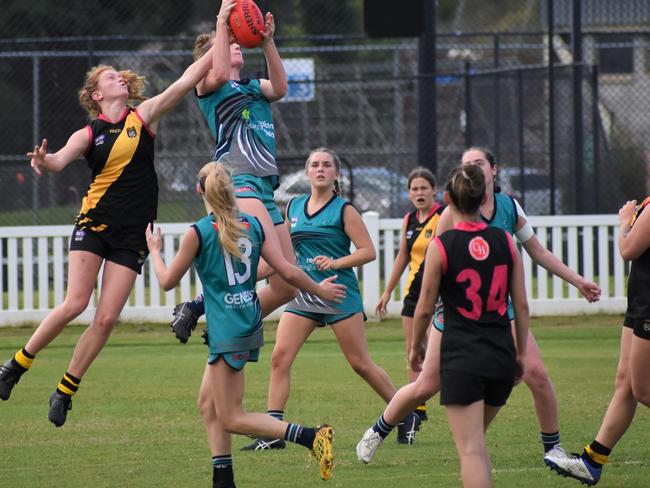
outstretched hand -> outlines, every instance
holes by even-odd
[[[322,298],[329,301],[333,301],[338,303],[342,302],[346,295],[346,286],[342,284],[333,282],[339,276],[335,275],[325,279],[319,283],[320,292],[319,295]]]
[[[147,227],[145,233],[147,245],[150,253],[153,254],[160,253],[162,246],[162,240],[160,227],[157,228],[155,234],[153,231],[153,225],[151,222]]]
[[[41,145],[42,146],[35,145],[33,152],[29,152],[25,155],[31,160],[30,165],[37,175],[42,175],[41,166],[44,164],[47,151],[47,146],[48,144],[47,139],[43,139]]]
[[[264,30],[260,33],[263,39],[262,44],[269,42],[273,40],[275,29],[275,25],[273,13],[267,12],[265,18],[265,23]]]

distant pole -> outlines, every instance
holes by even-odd
[[[583,170],[584,148],[582,111],[583,101],[583,91],[582,87],[583,71],[582,63],[583,61],[582,46],[581,5],[582,0],[572,0],[572,39],[573,67],[572,71],[573,85],[573,157],[574,168],[573,190],[575,205],[574,209],[575,213],[579,214],[583,213]]]
[[[551,215],[556,215],[555,200],[555,195],[556,191],[555,184],[555,169],[556,164],[555,157],[555,95],[554,64],[553,60],[554,54],[553,44],[554,30],[554,0],[547,0],[548,42],[548,92],[549,102],[548,106],[549,128],[549,147],[550,193],[550,211]]]
[[[420,35],[418,52],[419,56],[418,69],[419,73],[418,86],[419,103],[418,112],[418,163],[428,168],[435,174],[437,173],[437,138],[436,115],[436,36],[435,32],[436,14],[436,0],[424,0],[424,32]]]

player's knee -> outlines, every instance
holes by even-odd
[[[415,386],[414,390],[413,390],[417,401],[421,402],[425,402],[434,396],[439,392],[440,388],[440,383],[439,378],[423,378],[421,381],[419,377],[414,384]]]
[[[275,348],[272,353],[271,360],[271,367],[273,372],[284,372],[290,369],[293,361],[293,359],[290,354],[286,351],[281,349]]]
[[[65,301],[63,302],[62,306],[64,313],[69,321],[77,317],[84,312],[87,307],[89,302],[89,298],[77,297],[66,297]]]
[[[542,364],[535,364],[525,370],[524,383],[534,392],[553,391],[553,386],[549,376],[545,368]]]
[[[246,429],[243,423],[243,415],[239,412],[227,412],[218,418],[220,420],[225,431],[226,431],[232,434],[244,434]]]
[[[348,358],[349,364],[355,373],[364,378],[368,375],[372,367],[372,364],[370,360],[366,358],[358,356],[352,356]]]
[[[108,312],[96,312],[96,314],[91,325],[95,328],[96,332],[101,333],[105,335],[109,335],[112,331],[117,321],[119,314]]]
[[[214,408],[214,404],[208,395],[203,395],[201,392],[197,400],[197,407],[203,419],[207,420],[212,419],[216,417],[216,412]]]

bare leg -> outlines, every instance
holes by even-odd
[[[198,406],[203,419],[210,449],[212,456],[223,455],[231,454],[231,435],[226,432],[217,415],[216,406],[213,399],[212,387],[210,383],[209,372],[209,365],[206,365],[199,393],[198,402]]]
[[[292,365],[298,352],[316,326],[315,322],[305,317],[286,312],[282,314],[277,330],[276,340],[271,359],[271,374],[268,395],[268,410],[284,410],[289,397]]]
[[[406,354],[407,360],[411,346],[412,341],[412,337],[413,317],[408,317],[402,316],[402,327],[404,335],[405,341]],[[407,361],[407,374],[408,382],[411,383],[415,381],[418,377],[419,373],[412,370],[409,366]]]
[[[529,388],[534,400],[534,406],[540,427],[541,431],[547,433],[557,432],[559,429],[557,403],[555,392],[553,385],[542,361],[539,348],[531,331],[529,331],[527,343],[526,365],[525,374],[523,380]]]
[[[51,311],[45,318],[30,338],[25,347],[29,353],[35,355],[43,349],[60,334],[67,324],[82,313],[86,308],[94,288],[103,259],[98,255],[84,251],[71,251],[69,255],[68,270],[68,282],[65,300]]]
[[[106,343],[123,308],[129,296],[137,274],[132,269],[106,260],[104,267],[104,271],[99,301],[94,318],[91,324],[80,337],[75,348],[72,359],[68,368],[68,372],[80,379],[85,373]]]
[[[643,404],[647,407],[650,407],[650,382],[648,376],[648,371],[650,371],[650,340],[645,339],[632,335],[631,348],[629,368],[630,372],[632,389],[635,400]]]
[[[484,402],[481,400],[466,406],[456,405],[450,405],[446,407],[449,424],[460,459],[462,480],[464,488],[488,488],[492,486],[491,471],[491,465],[487,451],[485,440],[485,420],[486,414]],[[497,412],[489,414],[493,417]]]
[[[273,247],[281,248],[284,256],[290,263],[295,263],[295,257],[288,229],[284,224],[274,225],[270,216],[264,205],[260,200],[253,198],[237,198],[237,204],[240,211],[256,216],[262,225],[265,235],[265,239],[272,242]],[[269,278],[269,285],[260,290],[258,294],[261,303],[263,316],[267,315],[274,310],[292,300],[295,296],[297,290],[283,280],[276,273]]]
[[[599,443],[611,449],[612,449],[622,437],[633,420],[636,409],[637,403],[633,396],[630,375],[630,357],[633,339],[633,332],[631,328],[623,327],[621,337],[620,354],[615,383],[615,391],[606,412],[596,438]]]
[[[332,327],[341,348],[348,362],[355,372],[359,375],[388,403],[394,395],[396,391],[387,373],[370,359],[363,321],[363,317],[360,312],[351,317],[342,321],[336,323]]]
[[[246,434],[264,438],[283,439],[288,423],[262,413],[247,413],[243,411],[244,375],[243,371],[236,371],[226,364],[225,360],[219,359],[216,363],[206,366],[206,380],[210,382],[213,401],[216,407],[217,415],[226,432],[237,434]],[[215,449],[220,452],[224,450],[224,446],[219,445],[219,440],[214,438]]]
[[[440,391],[440,346],[442,333],[437,330],[430,330],[428,344],[425,358],[421,372],[415,382],[406,385],[398,390],[386,408],[383,415],[386,421],[391,425],[396,425],[410,412],[422,403],[428,400]]]

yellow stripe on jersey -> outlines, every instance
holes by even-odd
[[[435,235],[438,222],[440,218],[440,213],[435,213],[423,227],[413,244],[410,251],[409,274],[406,283],[404,297],[407,294],[418,270],[423,262],[425,257],[428,244]]]
[[[85,214],[90,210],[96,207],[108,189],[120,176],[125,168],[131,161],[138,147],[143,128],[141,120],[136,116],[135,111],[131,111],[125,121],[122,131],[116,140],[111,150],[105,165],[101,171],[94,179],[91,184],[87,194],[83,199],[80,214]],[[135,137],[129,137],[130,133],[132,136],[135,128]]]

